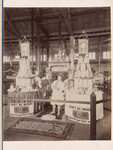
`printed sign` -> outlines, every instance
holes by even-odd
[[[29,56],[30,55],[29,44],[30,43],[22,43],[21,46],[21,56]]]
[[[58,66],[55,66],[51,67],[51,71],[54,72],[60,72],[64,71],[64,72],[68,71],[68,66],[62,65]]]
[[[73,104],[75,105],[71,104],[66,104],[65,108],[65,112],[69,119],[73,120],[73,121],[81,123],[88,124],[90,123],[90,109],[89,105],[85,104],[87,105],[80,104],[82,105],[78,104]]]
[[[30,116],[34,114],[34,106],[33,102],[27,102],[25,103],[10,103],[10,116],[13,117],[19,117]]]
[[[79,54],[87,54],[88,52],[88,39],[79,39]]]

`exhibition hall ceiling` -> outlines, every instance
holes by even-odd
[[[108,7],[91,7],[89,8],[4,8],[3,17],[3,22],[4,20],[3,27],[3,37],[4,49],[9,49],[9,50],[15,47],[19,50],[18,44],[17,44],[20,38],[21,40],[25,35],[30,42],[33,40],[35,44],[36,41],[37,43],[37,34],[40,33],[41,41],[47,41],[45,40],[54,41],[59,41],[59,35],[61,39],[64,39],[69,40],[70,35],[73,35],[75,39],[79,37],[83,30],[87,32],[88,36],[92,37],[99,36],[109,36],[110,34],[110,8]]]

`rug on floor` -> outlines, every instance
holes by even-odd
[[[74,128],[74,124],[73,123],[69,123],[54,121],[48,121],[37,119],[23,118],[18,121],[6,131],[11,132],[15,133],[13,134],[18,133],[23,133],[35,135],[48,136],[55,138],[62,139],[68,139]]]

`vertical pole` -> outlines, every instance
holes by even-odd
[[[70,62],[71,60],[70,68],[72,73],[74,74],[74,48],[75,44],[74,41],[75,41],[73,36],[71,34],[70,39]]]
[[[101,44],[99,44],[99,50],[98,59],[99,63],[98,61],[99,65],[99,74],[100,72],[100,56]]]
[[[94,92],[93,91],[90,97],[90,103],[91,101],[90,108],[90,140],[96,140],[96,96]]]
[[[75,76],[74,75],[74,69],[75,71],[74,66],[74,50],[75,44],[75,40],[73,36],[72,27],[72,22],[69,20],[71,19],[70,8],[67,8],[68,16],[67,14],[68,18],[69,22],[68,21],[69,27],[69,29],[68,27],[70,34],[70,61],[71,61],[70,65],[71,77]]]
[[[43,52],[44,48],[42,45],[42,63],[44,60],[44,50]]]
[[[101,50],[103,38],[102,36],[99,40],[100,41],[99,44],[99,54],[98,55],[99,59],[98,57],[99,61],[98,59],[99,63],[98,61],[99,65],[99,74],[101,70],[100,71],[101,63],[101,58],[100,53],[101,55]]]
[[[42,65],[41,69],[41,73],[43,76],[44,66],[44,46],[42,46],[42,56],[41,67]]]
[[[31,9],[31,49],[32,61],[31,60],[32,64],[32,68],[33,66],[33,9]]]
[[[47,63],[49,60],[49,38],[47,38]]]
[[[40,18],[39,9],[37,11],[37,48],[36,61],[36,66],[40,74],[41,59],[41,53],[40,50],[41,52],[40,39],[40,32],[38,24]]]
[[[58,26],[58,30],[59,42],[58,40],[59,44],[58,42],[60,52],[61,50],[61,25],[60,18],[61,20],[61,15],[59,15],[59,21]]]
[[[105,76],[104,77],[104,92],[105,92],[106,85]],[[103,94],[104,94],[105,93],[103,93]],[[104,96],[103,97],[104,99]]]

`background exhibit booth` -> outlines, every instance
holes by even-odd
[[[52,53],[50,53],[48,65],[48,68],[46,68],[46,75],[50,77],[48,78],[52,80],[56,79],[56,76],[60,74],[58,73],[62,73],[64,77],[63,76],[64,81],[67,77],[68,79],[70,67],[70,62],[69,57],[66,52],[65,42],[63,41],[61,41],[61,43],[59,47],[58,53],[56,58],[54,58],[52,57]]]

